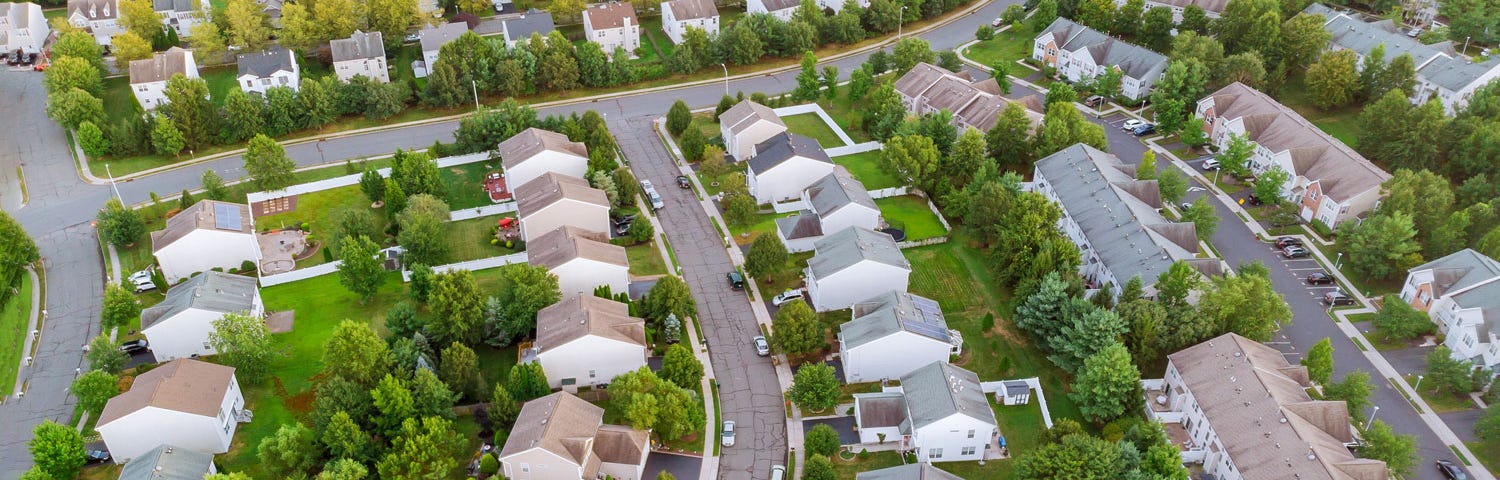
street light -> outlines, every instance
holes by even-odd
[[[1366,423],[1366,428],[1368,428],[1372,425],[1374,417],[1380,408],[1378,405],[1375,405],[1373,410],[1368,419]]]
[[[477,80],[471,79],[471,86],[473,93],[476,107],[476,111],[480,110],[480,103],[479,98],[477,95]]]
[[[1413,390],[1419,390],[1419,388],[1420,384],[1423,379],[1423,375],[1417,375],[1418,380],[1415,384],[1413,388]]]
[[[900,40],[902,36],[902,27],[904,23],[904,11],[906,11],[908,7],[903,5],[901,8],[901,14],[898,20],[898,35],[897,39]]]
[[[723,68],[725,76],[724,86],[725,88],[725,95],[727,96],[729,93],[729,75],[726,64],[721,63],[721,68]]]
[[[107,163],[105,164],[107,175],[109,178],[110,184],[118,201],[124,206],[124,202],[118,190],[117,185],[110,171],[109,164]]]
[[[1342,252],[1337,252],[1335,267],[1335,271],[1336,270],[1340,269],[1341,266],[1341,262]]]

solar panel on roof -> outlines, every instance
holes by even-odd
[[[240,211],[237,206],[224,204],[214,204],[215,222],[215,227],[219,229],[237,231],[241,229],[241,222]]]
[[[912,306],[916,309],[915,318],[903,318],[901,321],[903,328],[909,331],[943,341],[951,341],[949,329],[937,320],[943,317],[938,302],[929,299],[913,296],[910,298]]]

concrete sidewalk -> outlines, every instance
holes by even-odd
[[[23,332],[25,336],[22,348],[22,353],[17,370],[16,378],[12,392],[12,396],[18,398],[23,395],[27,376],[21,374],[32,364],[31,357],[35,341],[40,339],[40,328],[42,320],[41,295],[45,287],[32,267],[27,267],[26,272],[32,284],[31,301],[28,317],[27,329]]]

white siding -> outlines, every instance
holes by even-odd
[[[748,172],[747,183],[758,204],[764,204],[799,198],[802,191],[825,176],[832,173],[834,164],[800,157],[794,157],[762,173]]]
[[[961,414],[956,414],[947,418],[930,424],[915,431],[913,440],[919,462],[976,461],[982,459],[986,446],[992,438],[996,429],[995,425]],[[973,453],[965,455],[965,448],[972,448]],[[941,457],[932,456],[939,453]]]
[[[355,76],[362,75],[379,83],[389,83],[389,76],[385,57],[378,57],[373,59],[366,59],[362,58],[333,63],[335,73],[341,82],[348,82]]]
[[[846,268],[825,278],[819,278],[809,275],[808,280],[809,292],[816,310],[820,312],[849,308],[855,303],[889,291],[907,292],[909,271],[898,267],[867,260]]]
[[[846,384],[878,381],[884,379],[898,379],[916,369],[934,362],[948,362],[952,345],[931,338],[902,331],[851,349],[841,349]]]
[[[609,232],[608,207],[564,199],[520,219],[523,239],[528,242],[561,226],[570,225],[592,232]]]
[[[721,124],[721,136],[726,143],[726,152],[737,161],[745,161],[752,157],[753,146],[788,130],[784,127],[768,121],[760,120],[753,125],[743,130],[737,135],[731,134],[729,124]]]
[[[582,476],[582,468],[571,461],[541,448],[533,448],[528,450],[520,452],[501,458],[502,472],[505,478],[513,480],[579,480]]]
[[[258,264],[260,256],[259,247],[254,234],[204,229],[197,229],[155,253],[162,272],[168,282],[174,284],[194,273],[209,271],[213,268],[220,267],[226,270],[238,269],[242,262],[249,260]]]
[[[163,444],[167,444],[214,454],[227,452],[237,426],[236,416],[244,406],[244,399],[236,381],[233,376],[216,417],[204,416],[150,406],[126,415],[97,428],[115,462],[122,464]]]
[[[568,153],[549,150],[544,151],[509,168],[504,171],[506,183],[512,190],[546,173],[551,172],[576,178],[584,179],[587,171],[587,158]]]
[[[628,292],[629,280],[628,266],[617,265],[584,258],[577,258],[550,270],[550,272],[558,277],[560,289],[565,298],[575,294],[584,294],[591,295],[596,288],[601,285],[608,285],[612,292]]]
[[[563,379],[574,378],[577,386],[591,386],[610,382],[618,375],[636,370],[646,365],[646,350],[644,346],[634,345],[619,341],[590,335],[540,353],[537,358],[544,370],[550,386],[554,388],[560,388]]]
[[[616,28],[594,29],[587,14],[584,15],[585,35],[588,40],[599,44],[606,53],[612,55],[616,47],[623,47],[628,53],[640,48],[640,25],[629,18],[625,19],[624,26]]]

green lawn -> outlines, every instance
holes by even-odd
[[[334,228],[342,211],[356,209],[370,210],[377,218],[384,218],[384,209],[370,209],[371,202],[360,190],[359,185],[351,185],[296,196],[296,209],[291,211],[261,216],[255,219],[256,226],[261,230],[295,227],[303,223],[309,223],[313,232],[318,234],[321,230]]]
[[[237,78],[237,67],[232,66],[217,66],[200,70],[200,76],[208,86],[213,103],[221,108],[229,92],[238,88]],[[306,76],[306,70],[303,75]]]
[[[484,176],[491,171],[498,171],[498,161],[494,164],[487,162],[477,162],[468,164],[452,166],[439,170],[439,177],[446,187],[444,198],[452,210],[485,206],[493,204],[484,188]]]
[[[1300,78],[1293,78],[1280,90],[1281,94],[1279,100],[1325,132],[1341,141],[1352,148],[1356,146],[1356,137],[1358,130],[1358,117],[1362,110],[1357,104],[1333,110],[1323,110],[1314,105],[1314,95]],[[1370,159],[1380,164],[1380,159]]]
[[[657,246],[653,241],[626,247],[626,252],[630,266],[629,271],[630,275],[637,276],[659,275],[668,273],[668,267]]]
[[[731,233],[736,244],[743,245],[747,245],[754,241],[754,239],[760,235],[765,234],[775,235],[776,227],[775,221],[777,218],[786,217],[797,215],[796,211],[783,214],[771,214],[757,215],[753,217],[753,223],[746,225],[727,225]]]
[[[963,54],[968,58],[984,65],[993,65],[1002,61],[1008,64],[1030,57],[1032,50],[1034,38],[1029,30],[1024,25],[1020,28],[1012,28],[1002,32],[997,32],[994,38],[988,41],[980,42],[964,50]]]
[[[446,230],[448,234],[445,237],[450,249],[448,259],[450,263],[494,257],[515,253],[519,250],[504,247],[504,244],[492,245],[490,240],[495,238],[493,233],[499,219],[506,217],[514,218],[514,214],[505,214],[458,221],[448,223]]]
[[[882,452],[865,452],[859,453],[852,459],[846,460],[836,453],[832,458],[837,480],[854,480],[858,473],[892,467],[899,466],[903,464],[899,454],[893,451],[884,451]]]
[[[887,223],[905,231],[908,241],[915,241],[942,236],[947,233],[939,218],[929,207],[926,199],[915,195],[906,195],[879,199],[875,201]]]
[[[855,143],[863,143],[873,140],[863,129],[855,127],[862,125],[863,113],[867,102],[863,99],[857,103],[848,99],[847,95],[842,95],[833,100],[820,100],[818,103],[825,111]]]
[[[1496,471],[1500,471],[1500,440],[1485,441],[1481,440],[1465,442],[1466,445],[1478,458],[1485,468],[1492,472]]]
[[[853,177],[863,183],[866,189],[876,190],[900,186],[904,184],[895,176],[881,167],[881,157],[882,153],[879,149],[855,154],[833,157],[833,162],[848,169]]]
[[[800,114],[782,117],[790,132],[807,136],[816,140],[826,149],[844,146],[845,144],[837,135],[835,131],[824,122],[821,117],[814,113]]]
[[[19,363],[24,354],[24,343],[31,305],[33,284],[29,275],[22,274],[18,290],[0,308],[0,390],[9,395],[17,377]]]
[[[1427,403],[1435,413],[1449,413],[1479,408],[1467,394],[1451,394],[1444,392],[1438,392],[1431,388],[1418,388],[1417,392]],[[1414,374],[1407,374],[1402,377],[1411,385],[1418,386],[1418,377]]]
[[[660,58],[664,60],[672,56],[675,46],[670,37],[664,32],[661,22],[661,17],[659,16],[646,17],[641,20],[641,29],[646,35],[646,41],[642,41],[642,48],[649,48],[654,44],[655,48],[660,51]]]

